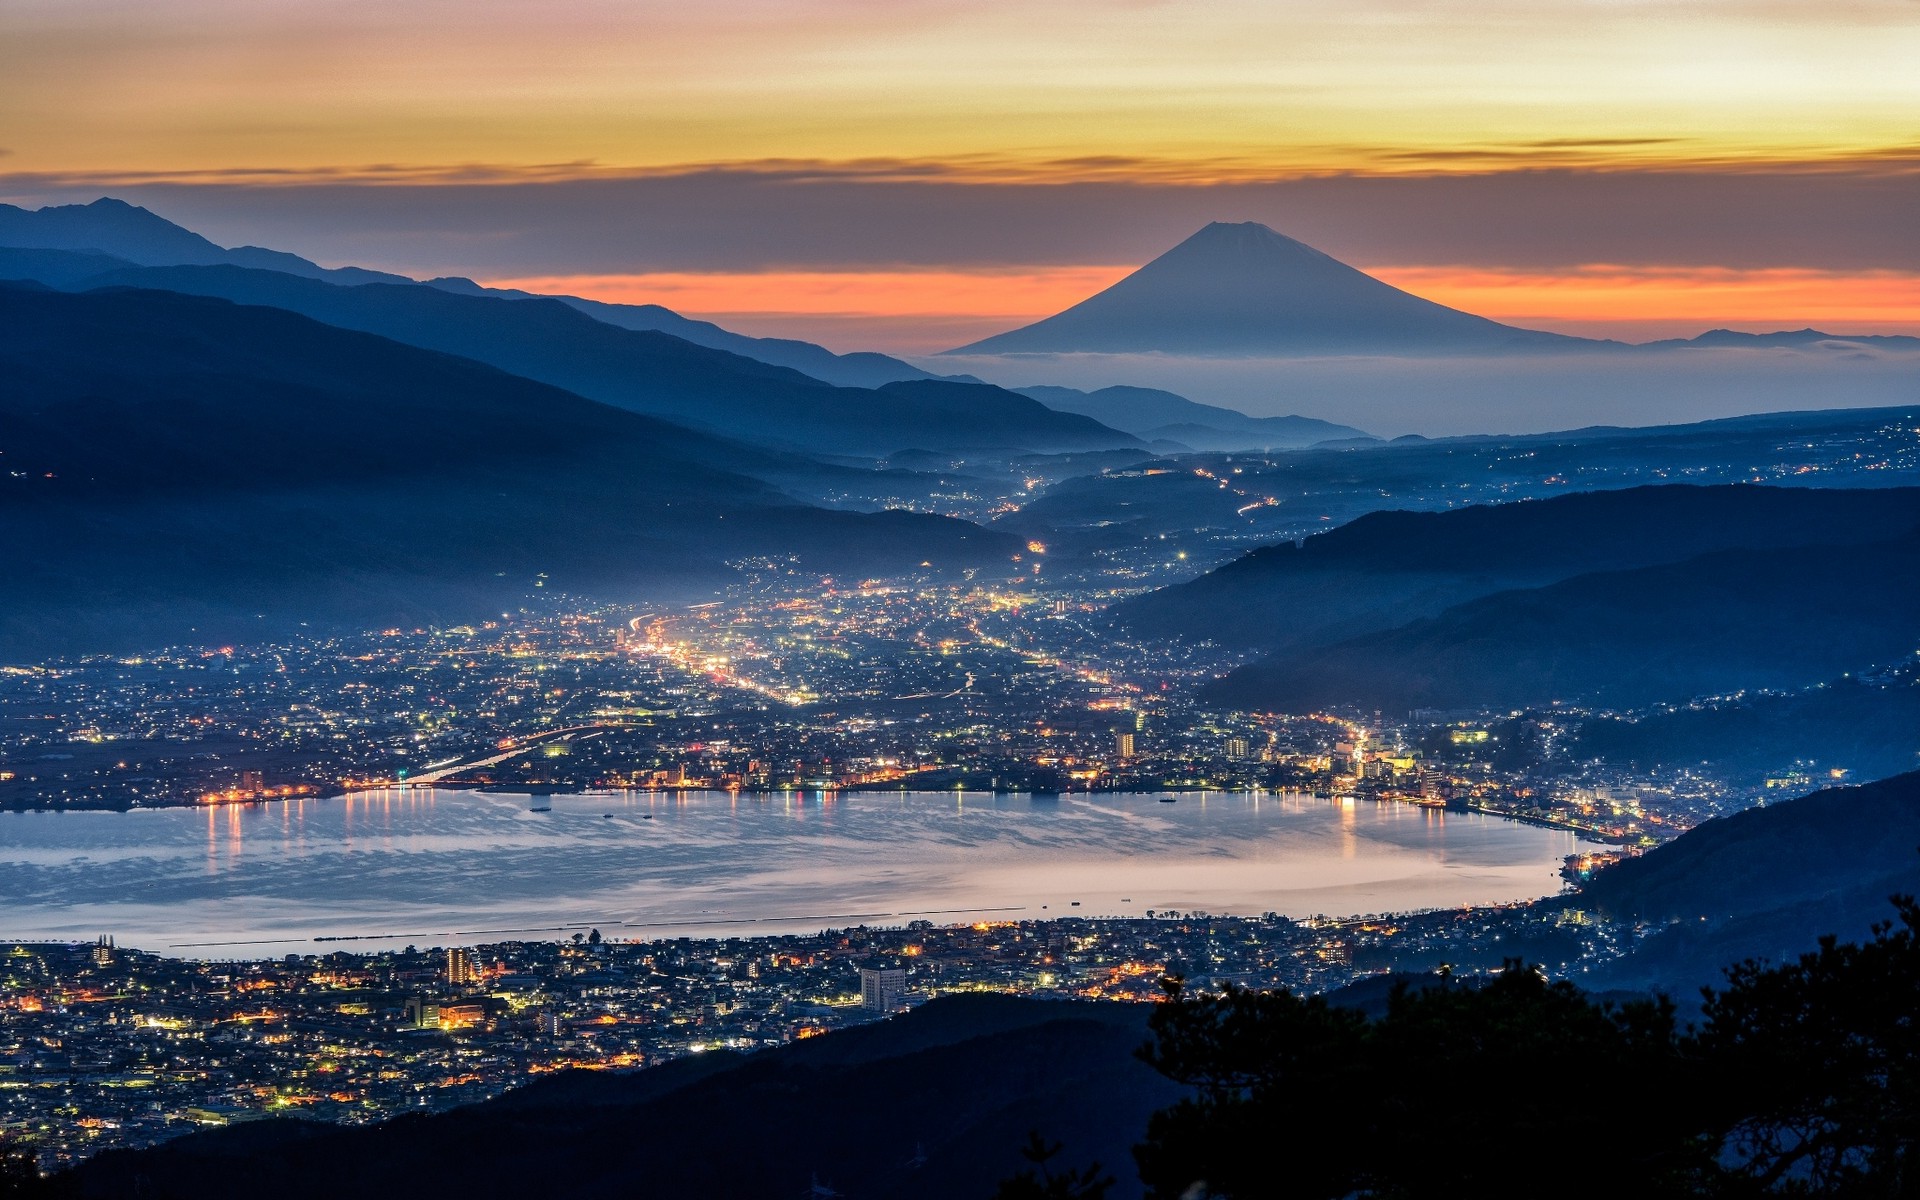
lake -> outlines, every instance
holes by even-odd
[[[0,813],[0,940],[80,940],[111,933],[122,945],[187,957],[228,958],[561,937],[592,927],[618,939],[808,932],[831,926],[1185,912],[1347,915],[1520,900],[1558,892],[1560,860],[1577,848],[1572,834],[1479,815],[1285,794],[1183,793],[1171,804],[1149,795],[1033,797],[944,792],[827,795],[635,794],[541,797],[420,789],[255,805],[101,813]]]

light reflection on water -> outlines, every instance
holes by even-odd
[[[1408,806],[1243,793],[1186,794],[1170,805],[1149,794],[1040,798],[950,792],[841,795],[629,794],[543,797],[434,790],[390,790],[329,799],[125,813],[0,814],[0,939],[117,937],[122,944],[180,954],[221,957],[564,936],[576,926],[634,938],[813,931],[825,926],[1202,910],[1219,913],[1353,914],[1515,900],[1556,892],[1559,861],[1576,848],[1571,835],[1497,819]]]

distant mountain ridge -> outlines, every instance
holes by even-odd
[[[1695,704],[1628,717],[1596,718],[1585,721],[1568,746],[1568,755],[1578,761],[1598,759],[1636,771],[1710,764],[1722,778],[1751,780],[1776,775],[1793,764],[1815,771],[1843,770],[1849,778],[1873,779],[1920,768],[1920,662],[1899,670],[1851,674],[1798,691],[1734,696],[1712,704]]]
[[[55,288],[64,288],[111,271],[139,266],[129,259],[102,252],[60,249],[0,246],[0,283],[36,283]]]
[[[947,352],[956,355],[1104,353],[1117,354],[1255,355],[1538,352],[1597,345],[1591,340],[1509,326],[1413,296],[1254,221],[1236,224],[1214,222],[1104,291],[1048,318]]]
[[[337,283],[413,283],[405,276],[353,267],[328,269],[294,254],[251,246],[225,248],[144,208],[105,196],[87,205],[50,206],[34,211],[0,203],[0,247],[46,250],[89,251],[111,255],[138,266],[227,265],[274,271]]]
[[[1200,343],[1169,353],[1491,353],[1569,349],[1654,350],[1729,348],[1920,351],[1920,336],[1835,334],[1813,329],[1751,333],[1716,328],[1691,339],[1667,339],[1633,347],[1510,327],[1411,296],[1256,223],[1213,223],[1184,243],[1241,241],[1254,249],[1254,264],[1226,262],[1221,286],[1188,289],[1198,308],[1183,309],[1173,293],[1156,301],[1132,287],[1096,306],[1097,315],[1142,325],[1142,315],[1153,336]],[[355,267],[325,268],[296,254],[254,246],[225,248],[142,207],[104,196],[90,203],[27,209],[0,203],[0,280],[29,278],[62,287],[80,268],[45,258],[24,270],[20,251],[97,253],[137,266],[226,265],[273,271],[339,284],[420,284],[466,295],[553,299],[619,328],[666,333],[686,341],[796,370],[838,386],[877,388],[889,383],[937,378],[977,383],[971,376],[941,376],[889,355],[870,352],[838,353],[801,340],[747,336],[654,304],[618,304],[565,295],[543,296],[514,289],[493,289],[458,276],[417,281],[403,275]],[[1260,282],[1257,268],[1262,258],[1301,278],[1278,307],[1305,322],[1248,339],[1231,330],[1274,306],[1274,281]],[[1121,287],[1117,286],[1055,317],[948,353],[1041,353],[1062,351],[1003,348],[1002,339],[1025,340],[1028,330],[1074,331],[1084,320],[1060,321]],[[1236,448],[1211,443],[1204,431],[1221,428],[1217,421],[1195,420],[1187,432],[1197,449]],[[1210,328],[1198,317],[1210,305],[1224,313],[1224,322]],[[1331,338],[1313,329],[1346,320],[1346,330]],[[1375,323],[1370,330],[1349,321],[1357,312]],[[1194,250],[1189,265],[1197,271],[1204,256]],[[1098,352],[1143,352],[1138,345]]]
[[[769,364],[788,367],[838,386],[877,388],[888,383],[943,378],[887,355],[871,352],[836,353],[818,345],[793,339],[754,337],[729,331],[711,322],[689,318],[657,304],[618,304],[561,294],[549,296],[512,289],[489,288],[464,278],[444,277],[425,281],[426,285],[467,295],[530,299],[554,299],[606,323],[630,330],[662,332],[708,348],[723,350]]]
[[[1136,633],[1279,650],[1321,645],[1436,615],[1455,605],[1513,588],[1538,587],[1585,574],[1663,565],[1719,550],[1880,541],[1920,525],[1920,489],[1809,489],[1742,484],[1717,486],[1665,485],[1575,493],[1544,499],[1427,512],[1377,511],[1305,540],[1262,547],[1193,580],[1160,589],[1119,605],[1114,616]]]
[[[1010,535],[923,513],[830,511],[799,503],[752,473],[791,471],[795,459],[615,408],[466,359],[320,323],[293,312],[171,292],[121,288],[76,293],[0,285],[0,542],[9,549],[0,581],[0,663],[184,642],[219,643],[282,635],[301,628],[471,621],[520,602],[536,584],[606,599],[673,599],[704,595],[734,576],[728,561],[757,556],[790,560],[825,575],[955,571],[1008,563],[1021,544]]]
[[[1090,392],[1060,386],[1033,386],[1012,389],[1061,411],[1081,414],[1149,441],[1168,440],[1196,450],[1299,448],[1333,440],[1369,437],[1362,430],[1300,415],[1255,417],[1233,409],[1199,403],[1165,390],[1128,386],[1110,386]]]
[[[1641,344],[1638,349],[1705,348],[1806,348],[1832,345],[1836,348],[1859,346],[1904,351],[1920,350],[1920,337],[1901,335],[1855,335],[1830,333],[1810,328],[1756,334],[1726,329],[1713,329],[1689,339],[1667,339]]]
[[[1269,652],[1204,690],[1211,702],[1238,708],[1306,713],[1337,704],[1398,712],[1420,707],[1508,709],[1584,700],[1625,708],[1755,688],[1800,688],[1909,655],[1920,632],[1920,488],[1819,489],[1738,485],[1638,487],[1436,512],[1376,512],[1301,542],[1264,547],[1194,580],[1121,603],[1113,617],[1137,634],[1202,639]]]
[[[666,333],[616,328],[556,299],[464,295],[411,282],[346,284],[229,264],[126,268],[76,279],[63,270],[60,286],[72,290],[128,286],[210,296],[297,312],[320,321],[471,359],[605,403],[757,443],[832,454],[883,455],[908,447],[1061,451],[1136,446],[1137,439],[1083,416],[1058,412],[1032,399],[991,386],[932,379],[901,381],[870,389],[833,386],[798,371],[698,345]]]
[[[51,206],[34,211],[0,204],[0,279],[31,278],[64,286],[38,274],[10,274],[4,248],[104,253],[133,266],[227,265],[275,271],[337,284],[421,282],[402,275],[353,267],[327,269],[295,254],[249,246],[227,249],[142,207],[105,197],[85,205]],[[570,296],[547,297],[511,289],[490,289],[464,278],[444,277],[423,284],[466,295],[555,299],[620,328],[664,332],[701,345],[792,368],[837,385],[872,388],[895,381],[935,378],[932,374],[889,356],[872,353],[837,354],[815,344],[789,339],[759,338],[733,333],[709,322],[690,319],[661,306],[613,304]]]
[[[1575,576],[1547,586],[1502,591],[1463,603],[1430,618],[1326,646],[1286,652],[1236,671],[1203,693],[1233,707],[1306,713],[1340,705],[1399,712],[1417,708],[1508,710],[1577,702],[1627,709],[1752,690],[1806,688],[1844,673],[1898,661],[1920,643],[1920,527],[1884,541],[1715,551],[1676,563]]]
[[[1514,327],[1414,296],[1257,222],[1214,222],[1105,290],[1040,321],[944,352],[950,355],[1149,354],[1204,356],[1280,356],[1361,355],[1414,356],[1535,354],[1569,351],[1646,351],[1725,348],[1866,349],[1920,352],[1920,336],[1834,334],[1812,329],[1751,334],[1716,328],[1691,339],[1668,339],[1637,345]]]

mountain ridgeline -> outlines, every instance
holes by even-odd
[[[1300,415],[1253,417],[1236,410],[1198,403],[1165,390],[1126,386],[1110,386],[1090,392],[1060,386],[1035,386],[1013,389],[1060,411],[1082,414],[1146,440],[1194,450],[1232,450],[1306,447],[1325,442],[1368,437],[1362,430]]]
[[[208,296],[295,312],[329,324],[468,358],[617,407],[766,444],[808,452],[880,455],[906,447],[1060,451],[1135,445],[1137,440],[1081,415],[1057,412],[1030,398],[990,386],[930,379],[893,382],[876,389],[835,387],[800,373],[654,331],[622,329],[599,321],[558,300],[461,295],[424,285],[382,283],[346,286],[271,271],[217,265],[122,269],[67,285],[71,289],[132,287]]]
[[[288,309],[335,325],[467,357],[616,406],[802,452],[879,456],[907,447],[1048,452],[1132,446],[1136,439],[1083,416],[1061,412],[1024,396],[969,380],[943,379],[882,355],[840,355],[797,340],[748,338],[653,305],[637,306],[488,289],[459,278],[423,284],[403,276],[354,268],[323,268],[297,255],[254,247],[227,249],[136,206],[104,198],[93,203],[30,211],[0,204],[0,279],[28,280],[70,290],[117,286],[184,292]]]
[[[1101,292],[1045,319],[945,352],[957,356],[1110,354],[1240,357],[1388,356],[1393,357],[1497,357],[1591,351],[1678,351],[1716,349],[1817,349],[1840,353],[1920,351],[1920,338],[1897,335],[1848,335],[1809,329],[1755,334],[1717,328],[1691,339],[1666,339],[1637,346],[1516,327],[1417,297],[1257,222],[1214,222]]]
[[[1597,345],[1588,340],[1505,325],[1429,301],[1396,288],[1258,223],[1214,222],[1102,292],[1041,321],[949,351],[953,355],[1061,354],[1067,353],[1221,355],[1414,354],[1547,352]]]
[[[1298,712],[1346,702],[1382,710],[1539,707],[1569,701],[1629,708],[1753,690],[1806,688],[1845,673],[1900,660],[1920,639],[1920,530],[1879,543],[1724,550],[1671,565],[1578,576],[1546,587],[1495,593],[1422,621],[1301,654],[1276,657],[1242,669],[1211,690],[1212,697],[1246,707],[1285,707]]]
[[[1762,686],[1804,686],[1905,655],[1920,636],[1920,609],[1909,602],[1920,571],[1920,489],[1814,489],[1732,485],[1644,487],[1434,513],[1378,512],[1306,541],[1263,548],[1200,578],[1120,605],[1116,618],[1140,634],[1197,638],[1268,651],[1270,656],[1216,684],[1213,699],[1241,706],[1306,711],[1337,702],[1398,711],[1416,707],[1521,706],[1584,698],[1631,705]]]
[[[290,312],[168,292],[119,289],[72,294],[7,285],[0,292],[0,528],[14,554],[0,585],[0,661],[179,640],[222,641],[279,633],[304,622],[366,626],[475,619],[539,585],[636,599],[702,594],[730,575],[725,561],[756,556],[790,557],[825,573],[963,569],[1006,561],[1016,542],[965,522],[922,514],[834,512],[799,504],[750,472],[790,467],[782,456],[603,404],[461,358],[323,324]]]
[[[328,269],[295,254],[249,246],[225,248],[146,209],[108,197],[85,205],[52,206],[33,211],[0,204],[0,248],[94,252],[112,260],[87,274],[118,266],[230,265],[270,270],[342,284],[416,282],[407,276],[353,267]],[[863,387],[933,376],[898,359],[871,353],[837,354],[817,345],[790,339],[748,337],[684,316],[656,304],[622,305],[568,296],[540,297],[515,289],[490,289],[458,276],[427,280],[428,285],[465,295],[557,299],[610,324],[630,329],[664,332],[697,344],[801,371],[832,384]],[[18,269],[22,261],[0,249],[0,277],[56,282]]]
[[[1567,749],[1574,761],[1599,760],[1641,772],[1709,765],[1724,777],[1756,779],[1775,773],[1786,763],[1810,764],[1821,769],[1845,769],[1853,778],[1878,779],[1920,767],[1920,661],[1911,661],[1903,669],[1851,674],[1803,690],[1765,695],[1742,695],[1711,703],[1680,706],[1632,716],[1595,717],[1584,722]]]
[[[1602,870],[1575,895],[1554,903],[1591,909],[1611,918],[1641,922],[1656,929],[1623,958],[1599,966],[1589,986],[1667,992],[1679,998],[1717,980],[1723,966],[1751,958],[1782,963],[1810,949],[1818,938],[1831,934],[1846,939],[1866,937],[1873,925],[1889,918],[1888,897],[1920,894],[1920,772],[1911,772],[1864,784],[1837,787],[1708,821],[1670,843]]]
[[[908,1016],[748,1055],[718,1049],[636,1073],[574,1073],[529,1085],[495,1101],[365,1129],[282,1120],[194,1134],[149,1150],[101,1154],[75,1173],[79,1195],[219,1198],[272,1194],[290,1199],[442,1189],[478,1200],[535,1196],[803,1196],[810,1179],[853,1196],[923,1200],[977,1200],[1022,1165],[1018,1150],[1030,1129],[1044,1127],[1080,1160],[1099,1159],[1126,1180],[1111,1199],[1141,1195],[1125,1163],[1151,1112],[1182,1094],[1132,1053],[1146,1039],[1146,1006],[971,996],[941,998]],[[796,1121],[802,1110],[833,1114],[826,1122]]]
[[[620,304],[560,294],[549,296],[512,289],[488,288],[464,278],[444,277],[426,280],[427,285],[460,294],[501,298],[557,300],[603,322],[625,329],[665,333],[697,345],[728,352],[773,365],[791,368],[827,383],[850,387],[876,388],[888,383],[940,378],[892,356],[870,352],[836,353],[820,346],[795,339],[754,337],[729,331],[714,323],[686,317],[658,304]]]
[[[343,283],[412,282],[404,276],[354,267],[328,269],[292,253],[251,246],[225,248],[146,209],[106,196],[87,205],[48,206],[34,211],[0,203],[0,247],[43,251],[74,251],[105,255],[124,265],[228,265],[273,271]],[[3,267],[17,264],[0,255],[0,278],[25,279],[39,276],[8,273]]]

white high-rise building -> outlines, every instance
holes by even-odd
[[[906,971],[900,967],[881,964],[860,966],[859,971],[861,985],[862,1007],[872,1012],[889,1013],[896,1011],[902,1006],[906,989]]]

